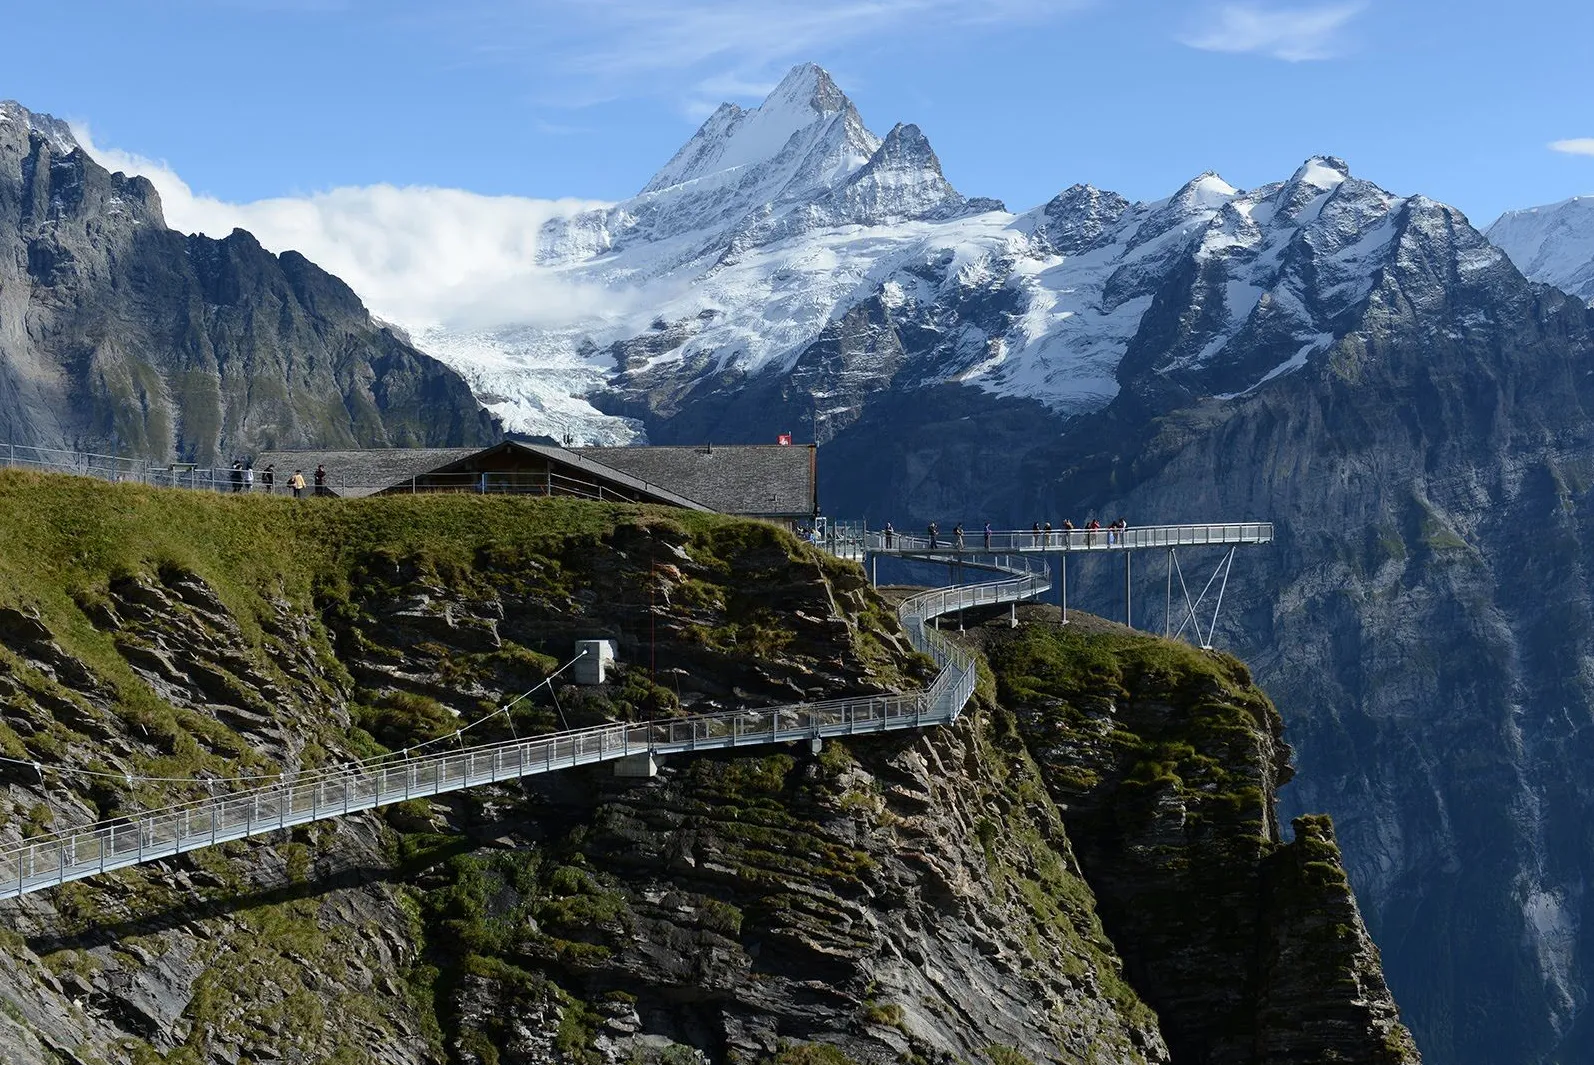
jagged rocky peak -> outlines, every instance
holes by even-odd
[[[165,228],[159,196],[149,179],[106,170],[78,144],[68,124],[52,116],[29,110],[13,100],[0,102],[0,228],[9,228],[24,239],[45,238],[53,247],[89,223],[106,230],[125,234],[141,223]],[[50,232],[48,227],[69,221],[68,232]],[[32,256],[36,266],[53,258],[35,251]],[[9,185],[16,190],[14,199],[7,203],[3,189]]]
[[[876,225],[904,219],[938,217],[961,210],[967,202],[945,178],[938,157],[917,125],[900,123],[891,130],[864,167],[855,174],[849,184],[854,189],[869,189],[872,203],[862,213],[855,213],[844,221]]]
[[[853,105],[825,70],[810,62],[794,67],[758,107],[748,111],[732,103],[722,104],[679,151],[646,185],[642,194],[657,192],[728,171],[774,160],[796,141],[807,141],[808,154],[828,141],[851,149],[840,154],[856,157],[849,169],[857,169],[881,143],[864,126]],[[798,138],[805,130],[810,136]]]
[[[22,134],[24,140],[26,132],[34,132],[47,139],[57,154],[64,155],[80,147],[67,123],[48,114],[32,112],[14,100],[0,101],[0,136]]]
[[[1089,185],[1075,184],[1058,195],[1041,208],[1034,220],[1033,238],[1040,250],[1062,255],[1078,255],[1102,245],[1131,206],[1128,200],[1115,192],[1101,190]]]

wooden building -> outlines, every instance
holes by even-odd
[[[793,526],[810,523],[817,512],[816,449],[811,446],[616,447],[570,449],[510,440],[487,448],[267,451],[254,461],[256,491],[264,490],[263,473],[268,465],[274,467],[274,492],[283,494],[294,471],[301,471],[312,494],[318,467],[326,472],[321,494],[346,498],[383,494],[451,492],[577,496],[594,500],[659,504],[777,521]]]

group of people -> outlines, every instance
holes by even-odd
[[[1030,546],[1039,548],[1058,547],[1066,550],[1077,543],[1070,534],[1079,531],[1071,520],[1065,519],[1055,533],[1051,522],[1037,522],[1032,525]],[[1105,527],[1093,516],[1083,527],[1085,547],[1094,547],[1097,535],[1105,528],[1107,546],[1116,546],[1126,542],[1125,533],[1128,527],[1127,519],[1122,516]]]
[[[1065,550],[1079,543],[1067,534],[1082,531],[1070,520],[1065,519],[1056,530],[1050,521],[1033,523],[1028,546],[1032,548],[1056,548]],[[1093,517],[1083,527],[1085,547],[1095,546],[1097,536],[1104,532],[1108,546],[1116,546],[1127,542],[1125,536],[1128,525],[1126,518],[1121,517],[1105,527]],[[927,527],[928,547],[933,550],[948,547],[958,551],[964,550],[966,543],[965,529],[961,522],[954,525],[949,540],[943,537],[938,523],[931,521]],[[884,547],[890,549],[896,546],[896,531],[890,521],[884,523],[881,533]],[[993,550],[993,531],[991,522],[986,521],[982,529],[983,548],[987,551]],[[1004,550],[1021,547],[1022,534],[1014,534],[1010,539],[1014,542],[998,545]]]
[[[240,460],[233,463],[230,473],[231,490],[235,493],[254,491],[256,482],[255,472],[252,462]],[[294,498],[303,498],[308,486],[302,469],[296,469],[284,484],[292,491]],[[264,493],[273,494],[276,486],[276,469],[274,463],[269,463],[261,472],[259,481]],[[318,465],[313,475],[314,494],[319,496],[330,495],[327,485],[327,472],[324,465]]]

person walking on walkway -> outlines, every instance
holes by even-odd
[[[953,532],[955,549],[960,553],[964,548],[964,531],[962,523],[958,522],[955,526]]]
[[[290,479],[288,483],[293,492],[293,496],[297,499],[302,498],[305,490],[305,481],[302,470],[296,469]]]
[[[938,547],[938,525],[934,522],[930,522],[927,528],[929,541],[929,548],[933,550]]]

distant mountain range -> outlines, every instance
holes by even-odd
[[[82,150],[64,123],[5,101],[0,108],[0,432],[12,444],[220,464],[271,447],[478,444],[496,439],[499,430],[456,374],[375,321],[348,286],[293,251],[274,256],[241,229],[221,241],[167,229],[154,188],[147,179],[109,173]]]
[[[951,383],[988,396],[1033,400],[1060,418],[1101,410],[1126,388],[1156,407],[1159,395],[1232,397],[1296,369],[1347,333],[1379,273],[1417,232],[1466,224],[1454,211],[1424,197],[1398,197],[1354,176],[1338,158],[1311,158],[1286,180],[1241,192],[1211,173],[1198,176],[1165,200],[1135,205],[1109,191],[1076,185],[1040,207],[1016,215],[992,199],[964,197],[947,182],[925,135],[909,124],[877,137],[825,71],[811,64],[798,67],[754,110],[723,104],[635,197],[607,208],[549,222],[540,236],[538,262],[560,280],[615,297],[602,313],[560,325],[421,332],[417,341],[470,379],[480,398],[514,430],[602,442],[765,439],[775,430],[815,425],[824,441],[858,418],[869,393]],[[1577,262],[1594,272],[1594,230],[1585,224],[1587,253],[1559,242],[1527,263],[1515,243],[1505,245],[1530,276],[1565,286]],[[1475,239],[1467,267],[1482,268],[1498,253]]]

